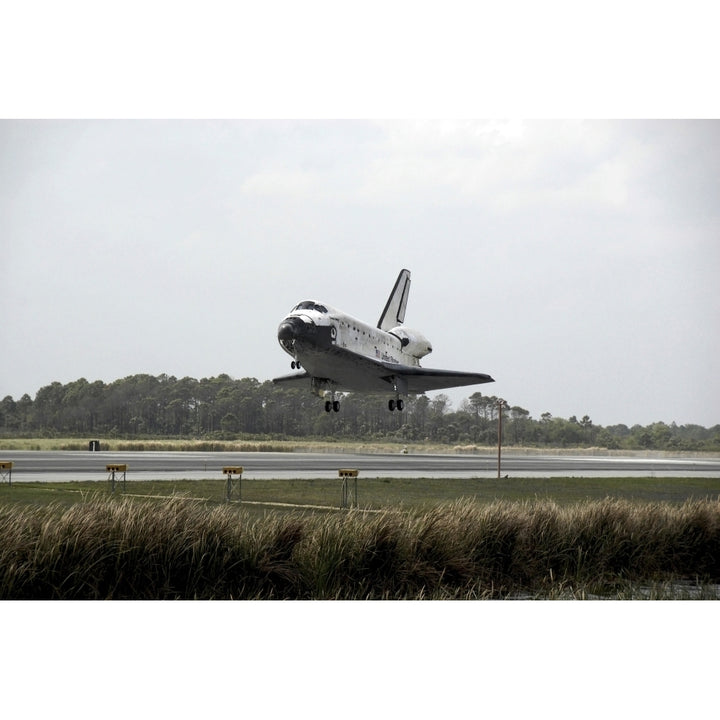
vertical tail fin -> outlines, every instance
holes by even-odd
[[[410,271],[406,269],[401,270],[381,316],[377,326],[379,329],[387,331],[403,323],[408,300],[410,285]]]

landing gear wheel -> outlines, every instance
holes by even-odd
[[[394,399],[390,399],[388,402],[388,408],[390,412],[394,411],[395,407],[395,401]]]
[[[332,408],[335,413],[339,412],[340,406],[340,402],[336,400],[332,402]]]
[[[332,407],[332,404],[329,400],[325,402],[325,411],[329,413],[331,411]]]
[[[402,411],[404,408],[404,402],[402,399],[398,399],[397,402],[397,409],[398,411]]]

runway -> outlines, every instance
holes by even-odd
[[[243,477],[250,479],[298,479],[336,477],[340,467],[357,469],[361,477],[404,478],[412,477],[439,478],[497,477],[497,454],[380,454],[339,453],[131,452],[48,451],[0,451],[0,460],[13,462],[12,482],[107,480],[107,464],[128,464],[127,480],[162,480],[223,478],[223,466],[239,466],[244,468]],[[720,478],[720,458],[584,456],[564,455],[520,455],[507,450],[501,458],[501,476],[520,477],[699,477]]]

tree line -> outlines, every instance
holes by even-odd
[[[107,384],[102,381],[89,382],[84,378],[65,384],[56,381],[40,389],[33,400],[27,393],[16,401],[9,395],[0,402],[0,434],[5,436],[115,438],[156,437],[185,437],[230,439],[246,436],[274,438],[327,438],[365,440],[423,441],[456,444],[496,445],[500,423],[505,445],[560,447],[603,447],[611,449],[720,450],[720,424],[710,428],[657,422],[647,426],[619,424],[605,427],[594,424],[588,415],[563,419],[544,412],[537,420],[527,410],[517,405],[501,405],[497,397],[474,392],[454,410],[447,396],[440,394],[431,399],[424,395],[408,398],[403,412],[388,412],[386,404],[379,396],[350,393],[343,395],[341,413],[326,413],[322,402],[306,389],[291,389],[253,378],[234,379],[225,374],[199,380],[189,377],[137,374]]]

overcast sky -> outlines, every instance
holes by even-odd
[[[475,390],[500,396],[538,417],[545,411],[563,417],[589,415],[596,424],[669,422],[719,424],[720,293],[717,286],[720,267],[720,123],[713,121],[37,121],[7,120],[0,123],[0,253],[2,259],[0,396],[20,397],[54,381],[112,380],[136,373],[207,377],[221,373],[264,380],[289,372],[289,359],[276,340],[277,324],[298,300],[319,299],[375,324],[400,268],[412,270],[412,285],[405,325],[421,330],[434,344],[424,366],[490,373],[495,385],[448,391],[455,407]]]

